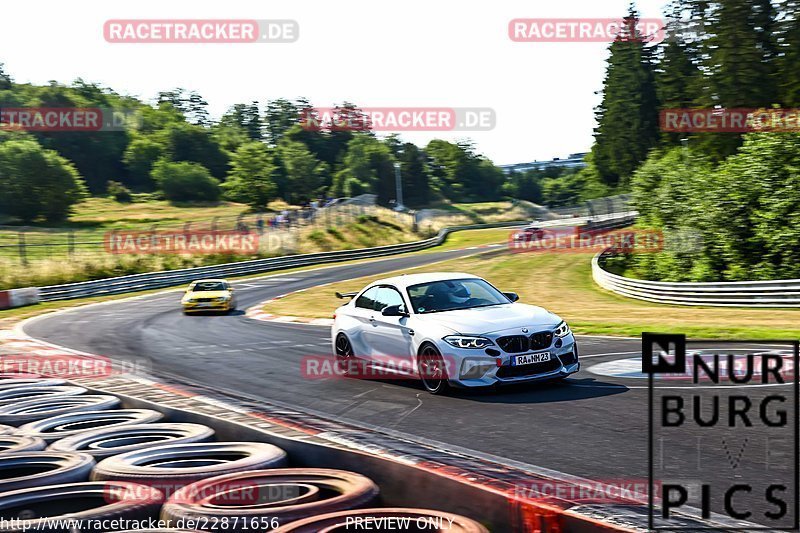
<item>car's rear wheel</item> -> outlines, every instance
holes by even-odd
[[[445,392],[449,389],[449,385],[444,360],[436,347],[431,344],[426,344],[421,349],[419,354],[417,363],[419,376],[424,387],[427,391],[433,394],[441,394]]]
[[[339,334],[336,339],[335,350],[335,355],[337,366],[344,375],[348,375],[356,359],[355,358],[352,345],[346,335],[342,334]]]

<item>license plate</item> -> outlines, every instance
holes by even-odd
[[[540,352],[542,353],[537,353],[522,355],[518,355],[513,357],[511,362],[513,366],[517,366],[538,363],[542,362],[549,361],[551,357],[549,352]]]

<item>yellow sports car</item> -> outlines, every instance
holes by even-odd
[[[190,284],[181,300],[184,314],[197,311],[230,311],[235,310],[236,306],[235,298],[233,294],[234,290],[226,280],[220,279],[196,280]]]

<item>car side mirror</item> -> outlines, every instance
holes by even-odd
[[[515,302],[519,300],[519,296],[517,293],[513,292],[505,292],[503,293],[511,302]]]
[[[405,317],[410,315],[403,310],[401,305],[391,305],[384,308],[381,312],[382,316],[390,316]]]

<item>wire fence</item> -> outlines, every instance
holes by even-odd
[[[351,199],[334,200],[330,205],[287,209],[281,212],[254,213],[192,221],[179,224],[173,222],[119,229],[97,228],[46,228],[34,226],[0,226],[0,260],[25,265],[44,260],[57,260],[74,261],[108,256],[108,245],[118,232],[161,233],[186,234],[204,232],[229,232],[258,235],[258,255],[267,256],[294,253],[301,232],[309,232],[319,228],[334,228],[361,220],[366,216],[376,216],[379,212],[394,219],[396,223],[412,232],[425,235],[434,233],[445,226],[475,222],[489,222],[513,219],[548,220],[570,217],[595,217],[629,210],[629,195],[622,195],[589,201],[577,206],[550,209],[527,202],[512,201],[514,212],[500,213],[495,220],[490,219],[477,221],[458,211],[428,210],[405,212],[391,212],[376,206],[373,194]]]
[[[133,232],[144,235],[161,233],[184,234],[211,232],[254,233],[258,235],[259,253],[279,254],[290,250],[297,239],[299,232],[305,229],[336,227],[356,221],[365,216],[375,216],[378,207],[364,203],[343,203],[317,208],[288,209],[282,212],[250,213],[232,217],[220,217],[177,224],[173,222],[118,229],[99,228],[95,229],[48,228],[32,226],[0,226],[0,258],[12,259],[24,265],[41,260],[65,259],[70,260],[85,259],[107,254],[109,245],[115,234]],[[412,225],[414,216],[404,213],[395,213],[398,223]]]

